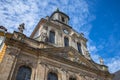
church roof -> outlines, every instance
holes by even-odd
[[[50,17],[51,18],[55,13],[59,13],[64,15],[69,19],[70,19],[68,15],[62,12],[57,8],[57,10],[52,13]]]

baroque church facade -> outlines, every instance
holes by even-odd
[[[51,15],[41,19],[35,28],[29,38],[23,33],[24,28],[24,24],[19,25],[19,32],[15,31],[13,33],[9,33],[5,27],[1,26],[0,27],[0,80],[112,80],[113,76],[113,75],[109,73],[108,68],[104,63],[102,59],[100,60],[100,64],[95,63],[91,58],[86,44],[87,40],[84,36],[83,33],[79,33],[74,30],[68,23],[69,23],[69,16],[62,12],[58,10],[55,10]]]

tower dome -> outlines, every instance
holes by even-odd
[[[65,24],[68,24],[69,19],[70,19],[68,15],[60,11],[59,11],[58,7],[57,10],[53,12],[51,16],[50,15],[50,20],[53,20],[61,22]]]

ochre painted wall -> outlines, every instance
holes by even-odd
[[[1,63],[3,58],[5,54],[6,49],[6,45],[4,43],[3,46],[0,52],[0,63]]]

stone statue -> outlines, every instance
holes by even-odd
[[[23,23],[19,25],[18,29],[20,33],[23,33],[24,28],[25,29],[24,25],[26,24]]]
[[[83,47],[85,52],[84,51],[85,56],[87,59],[91,59],[90,56],[90,54],[86,47]]]
[[[99,60],[100,60],[100,64],[103,65],[104,65],[104,61],[103,58],[100,57]]]
[[[46,30],[43,30],[41,33],[40,37],[41,41],[47,41],[47,34]]]

